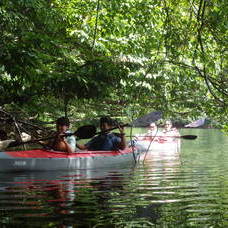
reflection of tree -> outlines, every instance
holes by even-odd
[[[50,177],[34,175],[22,181],[16,180],[17,173],[10,178],[8,173],[1,176],[1,181],[14,182],[11,187],[4,188],[0,194],[0,209],[5,208],[1,212],[1,226],[5,224],[24,224],[24,227],[121,227],[202,227],[210,226],[215,227],[226,227],[227,215],[226,209],[227,191],[227,154],[221,151],[216,151],[216,145],[210,144],[210,153],[204,142],[218,140],[224,144],[218,146],[225,147],[227,139],[216,136],[214,139],[205,132],[196,131],[202,141],[182,141],[181,152],[168,153],[164,151],[148,156],[144,165],[140,164],[133,170],[125,169],[89,170],[64,174],[65,173],[56,174]],[[205,133],[205,138],[201,137]]]
[[[197,226],[226,227],[226,220],[227,216],[226,211],[226,207],[224,204],[225,199],[227,199],[226,183],[228,170],[227,165],[228,158],[225,152],[228,144],[227,137],[222,134],[219,130],[211,129],[209,130],[201,129],[190,130],[199,136],[199,139],[193,143],[184,142],[184,149],[182,152],[182,159],[185,164],[183,171],[188,182],[193,184],[189,188],[182,192],[183,195],[188,193],[189,197],[192,201],[185,204],[185,209],[187,212],[191,224]],[[182,183],[183,187],[184,183]]]
[[[7,191],[20,194],[20,197],[14,198],[14,195],[9,195],[9,199],[14,199],[16,204],[16,211],[7,210],[4,214],[5,221],[7,220],[9,224],[24,223],[24,227],[29,226],[30,228],[31,224],[43,226],[44,222],[48,222],[48,227],[55,227],[59,225],[61,227],[67,227],[76,224],[82,227],[91,227],[99,223],[99,221],[110,222],[109,213],[110,209],[110,205],[107,204],[108,200],[113,197],[113,192],[121,190],[123,185],[122,183],[125,179],[125,175],[115,171],[111,173],[107,172],[100,172],[96,173],[96,171],[88,173],[86,170],[85,175],[81,174],[73,175],[68,175],[64,177],[56,175],[46,180],[45,174],[41,179],[32,177],[22,181],[12,182],[12,186],[7,188]],[[10,202],[6,202],[7,207],[9,203]]]

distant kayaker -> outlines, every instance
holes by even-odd
[[[101,118],[100,119],[100,127],[101,131],[105,131],[105,132],[95,137],[84,145],[77,144],[76,146],[80,149],[83,150],[102,151],[113,151],[121,149],[122,150],[126,148],[126,140],[124,130],[124,128],[120,127],[119,128],[120,133],[116,134],[117,133],[112,133],[109,131],[108,130],[113,127],[114,123],[112,119],[110,117],[106,116]]]
[[[71,131],[69,131],[70,123],[69,119],[66,117],[61,117],[56,120],[56,130],[57,130],[55,139],[53,141],[49,142],[49,145],[54,149],[58,151],[63,151],[68,153],[72,153],[75,152],[76,146],[76,140],[74,136],[63,137],[62,135],[66,133],[71,133]]]
[[[174,132],[172,131],[176,131],[178,130],[174,127],[173,126],[172,122],[169,120],[168,119],[165,123],[163,133]]]
[[[151,122],[148,127],[148,129],[147,133],[140,134],[136,134],[133,140],[134,141],[133,144],[134,145],[136,144],[137,140],[147,140],[151,141],[156,140],[158,139],[154,137],[157,137],[159,130],[158,132],[158,128],[156,124],[157,123]]]
[[[174,127],[173,126],[172,122],[169,120],[168,119],[165,123],[164,130],[162,131],[162,135],[161,135],[163,140],[168,141],[174,141],[176,140],[176,136],[180,136],[180,135],[177,129]]]
[[[149,136],[155,136],[157,134],[158,130],[156,123],[152,122],[151,124],[150,122],[149,128],[147,134]]]

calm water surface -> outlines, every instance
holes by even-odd
[[[147,159],[144,164],[139,164],[135,167],[128,167],[116,169],[96,170],[83,170],[71,172],[49,172],[0,174],[0,210],[1,214],[0,227],[129,227],[228,227],[228,137],[217,130],[182,130],[180,134],[194,134],[199,136],[197,140],[182,140],[180,150],[175,152],[165,151],[147,156]]]

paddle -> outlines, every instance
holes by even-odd
[[[153,137],[167,138],[171,137],[172,138],[179,138],[183,139],[192,140],[196,139],[198,137],[195,135],[189,135],[175,136],[150,136],[144,135],[146,136],[135,136],[138,137],[144,137],[142,138],[147,137],[155,138]],[[126,136],[129,137],[131,136]]]
[[[126,123],[128,124],[120,124],[120,125],[106,130],[95,133],[95,135],[101,134],[114,130],[120,128],[118,127],[124,128],[122,127],[127,127],[128,126],[129,128],[130,124]]]
[[[88,139],[92,137],[96,134],[96,127],[92,125],[87,125],[85,126],[80,127],[73,133],[67,133],[62,135],[62,137],[65,137],[74,135],[78,138],[76,139]],[[43,138],[32,140],[31,140],[24,142],[13,141],[9,143],[5,144],[5,146],[2,144],[4,143],[0,144],[0,150],[10,147],[20,146],[21,145],[35,143],[39,143],[41,141],[46,141],[54,138],[57,136],[51,136],[49,137]]]

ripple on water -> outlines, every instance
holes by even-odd
[[[124,169],[90,170],[67,172],[30,173],[24,174],[1,174],[0,183],[0,196],[1,228],[5,225],[13,226],[36,227],[86,227],[186,227],[228,227],[228,157],[225,152],[225,146],[221,146],[216,150],[216,146],[208,147],[207,142],[204,138],[203,142],[199,141],[182,143],[180,152],[172,155],[163,153],[148,157],[144,164]],[[216,132],[216,138],[220,137],[224,144],[228,145],[228,140]],[[197,131],[196,135],[203,136],[204,132]],[[213,141],[213,136],[211,136],[210,141]]]

